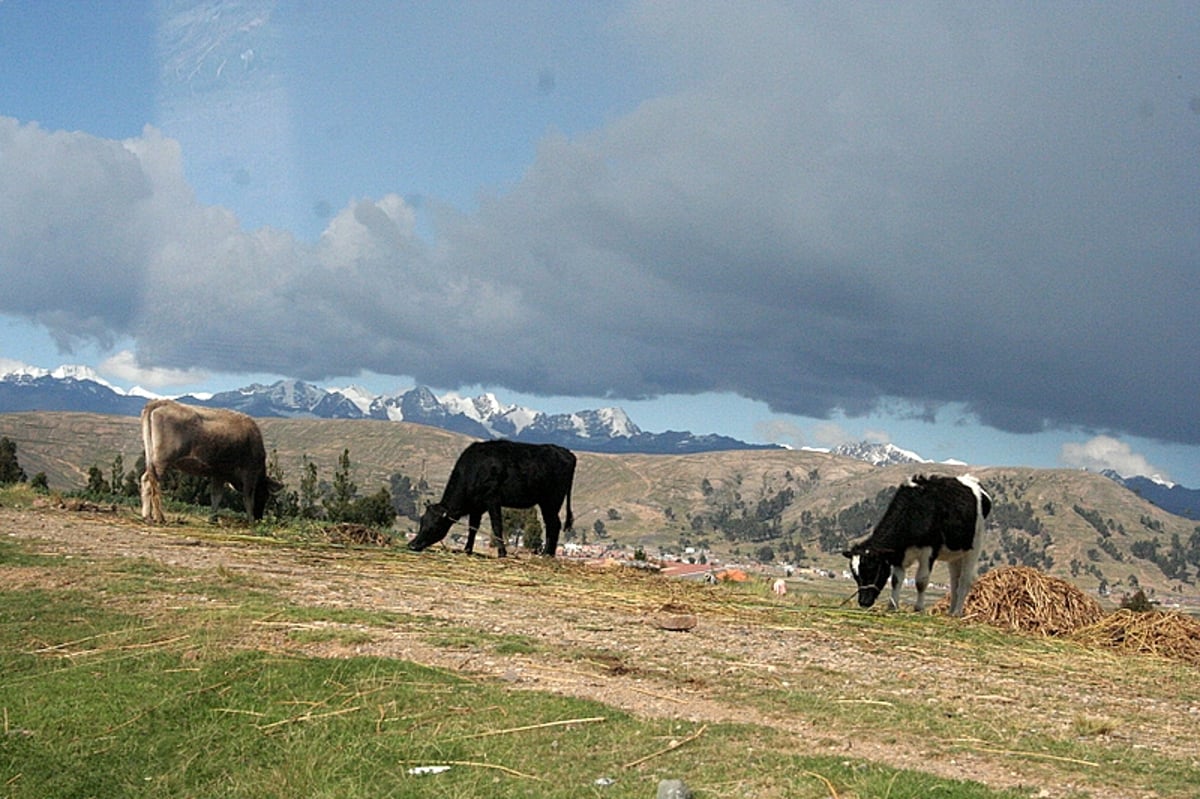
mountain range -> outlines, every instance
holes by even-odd
[[[1154,477],[1136,476],[1127,477],[1111,470],[1105,470],[1101,473],[1137,494],[1150,503],[1181,517],[1200,521],[1200,490],[1192,489]]]
[[[533,443],[553,443],[582,451],[617,454],[688,454],[719,451],[781,449],[778,445],[748,443],[727,436],[680,431],[644,432],[618,406],[553,415],[521,406],[504,404],[491,392],[470,398],[451,393],[437,397],[430,388],[420,386],[390,394],[375,394],[355,386],[327,389],[298,380],[281,380],[269,385],[255,384],[232,391],[175,397],[188,404],[234,409],[261,418],[373,419],[414,422],[482,439],[501,437]],[[0,413],[28,411],[72,411],[136,417],[148,399],[159,396],[139,387],[124,389],[109,383],[87,366],[61,366],[54,370],[26,367],[0,373]],[[1142,475],[1129,477],[1107,470],[1103,474],[1165,510],[1186,518],[1200,520],[1200,491]],[[883,467],[912,464],[934,464],[916,453],[888,443],[860,442],[840,445],[828,452]],[[965,465],[960,461],[947,461],[952,465]]]
[[[174,397],[184,403],[237,410],[258,418],[376,419],[424,424],[482,439],[503,438],[534,443],[553,443],[577,450],[605,453],[679,454],[732,450],[777,449],[778,445],[749,443],[725,436],[684,431],[649,432],[641,430],[620,407],[612,407],[561,414],[550,414],[521,406],[501,403],[491,392],[470,399],[451,393],[438,397],[427,387],[420,386],[390,394],[377,395],[356,386],[328,389],[298,380],[281,380],[269,385],[255,384],[232,391]],[[0,413],[26,411],[72,411],[137,416],[148,399],[158,396],[139,387],[126,390],[110,384],[86,366],[63,366],[51,371],[30,366],[0,374]]]

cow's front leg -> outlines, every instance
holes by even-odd
[[[891,572],[891,584],[892,588],[889,602],[891,610],[898,610],[900,606],[900,590],[904,580],[904,569],[900,566],[893,566]]]
[[[482,517],[482,512],[476,511],[471,511],[468,516],[468,534],[466,544],[464,550],[466,554],[472,554],[477,531],[481,523]]]
[[[211,479],[210,489],[211,507],[210,522],[216,523],[218,517],[218,510],[224,494],[224,481],[215,477]]]
[[[499,506],[494,506],[488,509],[492,530],[492,542],[497,551],[497,556],[501,558],[506,558],[507,554],[502,521],[502,508]]]
[[[917,597],[914,609],[917,612],[922,612],[924,608],[924,596],[929,582],[931,569],[931,560],[923,557],[918,560],[918,570],[915,579],[915,584],[917,592]]]

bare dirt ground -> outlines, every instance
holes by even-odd
[[[1091,741],[1112,747],[1111,761],[1137,747],[1195,766],[1200,735],[1200,703],[1178,700],[1179,681],[1196,681],[1197,670],[1168,663],[1153,669],[1126,668],[1111,654],[1090,655],[1110,665],[1101,671],[1064,657],[1061,650],[1007,656],[994,646],[983,659],[937,646],[895,646],[855,625],[808,624],[799,604],[796,625],[763,625],[742,614],[696,607],[697,625],[687,632],[669,632],[654,623],[656,609],[681,594],[695,605],[696,589],[663,584],[635,601],[610,588],[618,577],[598,576],[593,590],[547,588],[555,570],[587,568],[526,558],[497,561],[444,552],[411,553],[281,547],[180,526],[151,527],[128,514],[0,508],[0,536],[27,539],[38,550],[98,562],[114,558],[143,558],[183,570],[236,575],[301,605],[391,612],[421,620],[420,626],[365,627],[356,636],[306,639],[288,634],[297,626],[265,620],[250,646],[332,657],[367,655],[400,658],[506,684],[514,690],[541,690],[590,699],[640,715],[675,719],[689,723],[733,722],[767,726],[795,735],[797,752],[857,758],[1005,788],[1021,788],[1038,797],[1155,797],[1105,785],[1104,763],[1076,763],[1064,770],[1051,756],[1025,750],[1018,739],[1006,747],[971,738],[923,739],[888,721],[889,704],[922,700],[940,707],[948,719],[979,719],[979,725],[1069,738],[1080,717],[1105,721],[1105,730]],[[729,700],[729,685],[782,691],[818,683],[834,702],[862,706],[858,721],[749,707]],[[499,654],[492,648],[432,643],[431,624],[488,638],[511,635],[546,644],[533,654]],[[13,588],[53,579],[53,570],[0,566],[0,584]],[[203,597],[162,597],[161,602],[205,601]],[[763,602],[793,603],[795,597],[763,597]]]

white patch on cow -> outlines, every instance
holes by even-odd
[[[982,503],[985,492],[977,478],[969,474],[957,476],[960,483],[969,488],[972,492],[976,501],[975,530],[972,547],[972,551],[977,553],[981,545],[986,527],[986,521],[984,517]]]
[[[903,559],[901,564],[901,568],[907,569],[910,565],[919,560],[926,562],[930,562],[932,555],[932,548],[927,546],[925,547],[908,547],[905,551]]]
[[[951,615],[960,615],[967,595],[975,579],[979,554],[986,528],[986,521],[983,511],[983,497],[987,495],[978,480],[969,473],[956,478],[972,491],[976,501],[975,528],[971,549],[963,553],[962,559],[949,565],[951,576]]]
[[[861,556],[856,554],[850,558],[850,569],[852,574],[857,578],[860,571]]]

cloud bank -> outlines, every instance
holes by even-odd
[[[493,385],[527,393],[635,399],[675,393],[736,392],[784,413],[858,415],[899,399],[926,409],[959,402],[986,424],[1014,433],[1073,426],[1200,444],[1194,404],[1200,392],[1195,343],[1200,340],[1199,101],[1200,22],[1185,7],[881,6],[716,5],[634,7],[622,28],[658,59],[673,88],[585,136],[546,135],[522,180],[469,213],[441,210],[435,239],[418,237],[413,210],[398,195],[359,199],[336,212],[315,244],[271,228],[244,230],[230,211],[200,204],[186,182],[180,146],[152,128],[119,142],[0,118],[0,312],[45,324],[62,346],[133,339],[140,368],[286,374],[315,381],[370,370],[440,386]]]
[[[1169,475],[1165,471],[1150,464],[1144,456],[1136,452],[1126,443],[1109,436],[1097,436],[1085,442],[1075,442],[1064,444],[1061,451],[1061,459],[1065,465],[1097,472],[1105,470],[1112,470],[1124,477],[1139,475],[1156,476],[1169,480]]]

